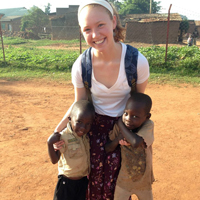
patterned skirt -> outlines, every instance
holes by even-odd
[[[90,134],[89,132],[90,143],[90,147],[91,147],[90,151],[91,171],[89,177],[89,181],[87,199],[90,200],[114,200],[114,192],[117,178],[121,164],[121,156],[120,147],[117,147],[114,152],[106,153],[104,147],[109,138],[109,131],[112,130],[115,123],[118,119],[118,117],[112,117],[96,114],[96,115]]]

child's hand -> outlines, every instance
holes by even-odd
[[[130,142],[129,144],[121,133],[120,133],[118,137],[119,143],[120,145],[129,146],[130,144]]]
[[[61,153],[59,153],[61,152],[54,149],[54,144],[55,144],[60,141],[61,134],[58,132],[54,132],[48,139],[47,141],[48,147],[49,158],[50,157],[52,163],[55,164],[59,161]]]
[[[121,139],[119,142],[120,145],[129,146],[130,146],[130,142],[129,144],[125,139]]]

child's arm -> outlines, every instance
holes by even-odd
[[[144,145],[145,143],[143,138],[139,136],[135,133],[131,132],[129,129],[128,130],[122,121],[122,117],[121,119],[120,117],[117,123],[120,130],[123,136],[128,142],[129,144],[130,142],[130,145],[134,147],[134,148],[140,146],[140,145]]]
[[[52,163],[55,164],[58,162],[61,154],[60,155],[60,151],[55,151],[55,150],[53,146],[53,144],[54,144],[59,141],[60,141],[60,135],[61,137],[60,133],[56,132],[57,133],[54,133],[49,137],[47,141],[48,149],[48,153]]]
[[[110,152],[114,151],[119,144],[119,141],[123,139],[124,139],[123,135],[121,134],[113,140],[111,141],[110,139],[105,145],[105,150],[107,153]]]

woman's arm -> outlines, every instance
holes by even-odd
[[[149,68],[149,64],[147,59],[144,55],[139,52],[138,58],[137,69],[137,77],[136,92],[140,93],[144,93],[148,82],[148,79],[150,75]]]
[[[86,90],[83,86],[83,88],[76,88],[75,86],[74,90],[74,94],[75,98],[74,101],[62,119],[54,131],[55,132],[60,132],[64,129],[65,129],[69,120],[68,119],[69,116],[72,108],[75,102],[79,100],[86,100],[87,98]],[[62,140],[60,141],[59,141],[53,144],[54,149],[57,150],[61,149],[61,148],[64,143],[64,141]]]
[[[147,85],[148,83],[148,78],[146,81],[140,84],[137,84],[136,87],[136,92],[139,93],[144,93]]]
[[[65,127],[66,129],[66,126],[69,120],[68,121],[69,114],[70,116],[71,109],[73,105],[75,102],[73,102],[73,103],[68,110],[62,119],[59,123],[54,131],[57,132],[61,132]]]
[[[55,132],[59,132],[63,130],[66,126],[68,122],[68,118],[70,114],[72,107],[75,102],[79,100],[86,100],[87,98],[86,90],[83,86],[83,88],[76,88],[75,86],[74,90],[74,94],[75,98],[74,101],[64,116],[58,125],[55,130]]]

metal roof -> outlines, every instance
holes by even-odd
[[[0,9],[0,13],[4,14],[4,15],[1,19],[1,21],[10,21],[14,19],[16,19],[22,17],[29,12],[28,11],[25,7],[21,7],[19,8],[12,8],[4,9]]]
[[[162,14],[134,14],[128,15],[125,17],[125,21],[128,22],[133,21],[144,22],[148,22],[163,21],[167,21],[168,17],[168,14],[164,14],[166,13]],[[170,21],[182,21],[182,19],[180,15],[181,14],[175,13],[171,13],[170,16]]]
[[[197,26],[200,26],[200,21],[195,21],[195,25]]]

